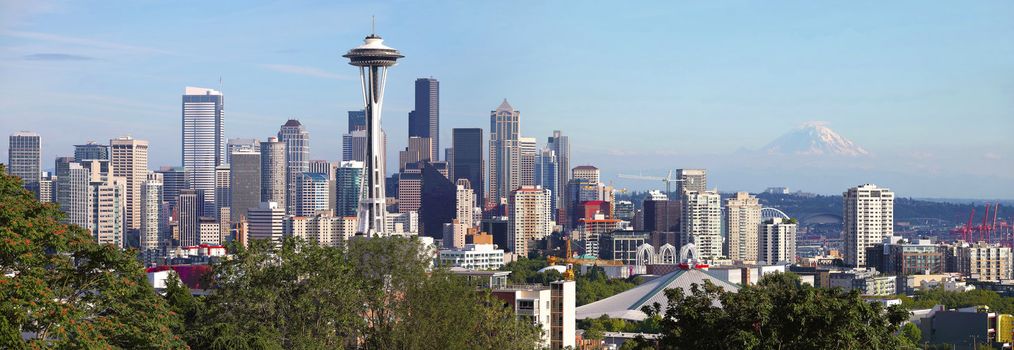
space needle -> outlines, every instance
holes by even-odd
[[[383,39],[374,33],[364,38],[364,44],[349,50],[343,57],[348,58],[351,65],[359,67],[365,104],[366,130],[367,135],[364,180],[361,185],[360,200],[357,212],[358,232],[368,237],[387,236],[391,233],[386,232],[386,220],[387,214],[385,188],[385,156],[382,151],[381,115],[387,68],[395,65],[397,60],[404,57],[399,51],[383,44]]]

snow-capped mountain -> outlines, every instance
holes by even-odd
[[[807,122],[798,128],[776,139],[764,147],[761,151],[768,154],[801,155],[830,155],[856,157],[866,156],[870,153],[850,140],[838,134],[832,130],[823,122]]]

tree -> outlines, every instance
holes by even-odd
[[[737,292],[728,292],[709,282],[704,285],[693,285],[689,293],[681,289],[666,289],[668,305],[660,322],[661,336],[657,346],[666,349],[688,349],[701,348],[724,349],[895,349],[903,344],[895,334],[908,315],[904,308],[893,306],[886,309],[879,304],[864,301],[857,291],[845,292],[839,289],[821,289],[802,284],[796,276],[789,274],[773,274],[765,277],[756,286],[745,286]],[[649,348],[655,345],[642,339],[634,342],[640,348]],[[652,315],[655,311],[646,307],[645,312]]]
[[[186,344],[172,332],[179,327],[179,319],[171,314],[165,301],[157,295],[148,283],[143,268],[132,253],[109,245],[98,245],[87,230],[59,222],[64,217],[56,205],[39,203],[32,194],[21,187],[20,179],[6,174],[6,169],[0,164],[0,348],[48,347],[97,348],[183,348]]]

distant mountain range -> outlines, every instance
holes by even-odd
[[[861,157],[870,155],[868,151],[832,130],[824,122],[807,122],[796,129],[779,137],[761,149],[762,153],[777,155],[823,156],[827,155],[853,157]]]

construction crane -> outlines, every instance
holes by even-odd
[[[657,181],[661,181],[665,184],[667,197],[671,192],[671,183],[675,182],[679,182],[688,181],[684,179],[679,179],[673,178],[673,173],[670,169],[665,177],[646,176],[640,175],[633,175],[621,174],[617,175],[621,178],[640,180]],[[689,183],[693,184],[693,178],[689,178]]]

